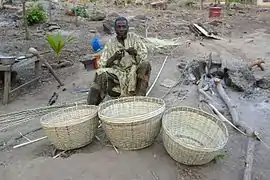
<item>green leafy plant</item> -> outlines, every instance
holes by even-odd
[[[226,153],[219,153],[221,154],[217,154],[213,160],[214,163],[217,163],[218,160],[220,160],[224,159],[227,155]]]
[[[83,7],[75,7],[71,9],[73,14],[81,17],[87,18],[88,16],[88,15],[85,8]]]
[[[27,8],[26,13],[27,24],[30,25],[37,24],[43,22],[47,19],[47,17],[46,13],[43,8],[39,3],[34,3],[32,4]]]
[[[191,0],[186,0],[188,1],[185,1],[184,5],[186,6],[184,7],[190,7],[188,8],[194,7],[195,3],[195,2]]]
[[[47,34],[46,39],[45,39],[48,44],[50,47],[54,52],[57,59],[58,63],[60,63],[59,60],[59,56],[62,50],[66,45],[67,44],[75,40],[75,37],[71,35],[69,35],[65,38],[62,36],[60,32],[59,32],[55,34]]]

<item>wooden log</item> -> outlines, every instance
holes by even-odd
[[[217,108],[216,108],[211,104],[206,101],[203,102],[205,102],[211,107],[214,112],[219,118],[220,120],[228,123],[234,128],[240,132],[242,134],[246,136],[246,133],[241,130],[238,128],[226,118],[221,114]]]
[[[246,153],[245,168],[244,173],[243,180],[252,180],[252,168],[254,156],[255,147],[256,141],[254,139],[249,137],[248,139],[248,143]]]
[[[254,136],[253,130],[250,128],[244,123],[240,121],[239,116],[237,110],[236,111],[237,106],[233,104],[225,91],[221,84],[219,79],[215,79],[217,90],[221,98],[224,102],[228,108],[232,118],[232,122],[236,127],[241,128],[242,128],[245,133],[249,136]]]
[[[233,104],[228,96],[220,83],[220,79],[216,79],[217,89],[219,94],[224,102],[227,106],[232,117],[232,121],[235,126],[237,126],[245,131],[248,137],[248,143],[246,153],[245,168],[243,178],[243,180],[251,180],[252,167],[253,163],[253,159],[255,148],[255,144],[256,142],[253,137],[255,133],[254,132],[254,131],[245,124],[239,120],[239,116],[236,110],[236,106],[234,105]]]

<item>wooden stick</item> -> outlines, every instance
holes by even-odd
[[[49,14],[49,20],[51,23],[52,19],[52,0],[49,0],[49,8],[48,6]]]
[[[58,82],[60,85],[60,86],[64,86],[64,84],[58,77],[55,72],[50,65],[45,59],[41,57],[38,51],[34,48],[30,48],[29,51],[30,52],[38,57],[45,65],[49,70],[54,77]]]
[[[113,145],[112,145],[117,154],[119,154],[119,152],[117,148]]]
[[[9,97],[11,86],[11,70],[9,71],[5,71],[4,74],[4,91],[3,104],[6,105],[7,105],[9,101]]]
[[[26,86],[40,79],[40,75],[39,77],[37,77],[19,86],[10,91],[10,93],[13,93]]]
[[[147,97],[151,91],[156,83],[161,73],[168,58],[168,57],[167,55],[161,67],[159,72],[158,73],[158,74],[155,79],[153,83],[149,89],[146,94]]]
[[[25,136],[18,130],[17,131],[21,136],[22,137],[26,139],[26,140],[30,142],[31,140]]]
[[[54,159],[58,157],[62,154],[66,152],[67,151],[63,151],[59,153],[53,157]]]
[[[29,40],[30,36],[29,38],[28,24],[27,20],[26,7],[26,0],[22,0],[23,6],[23,17],[24,23],[25,35],[25,39],[28,40]]]
[[[47,138],[47,136],[45,136],[40,138],[39,138],[31,141],[20,144],[13,147],[14,149],[17,148],[25,146],[29,144],[31,144],[42,140]]]
[[[237,130],[244,135],[246,135],[246,133],[245,133],[241,130],[238,128],[225,117],[211,104],[206,101],[205,101],[213,110],[214,112],[219,118],[221,120],[228,123]]]

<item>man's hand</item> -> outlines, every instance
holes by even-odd
[[[137,50],[136,50],[132,47],[126,50],[129,54],[130,55],[134,57],[138,56],[137,55]]]
[[[107,67],[113,66],[112,65],[114,61],[119,61],[123,58],[124,54],[124,51],[122,50],[118,50],[120,51],[116,51],[112,57],[107,61]]]
[[[117,51],[116,51],[113,56],[112,58],[114,62],[116,60],[121,60],[123,58],[124,54],[125,53],[121,50]]]

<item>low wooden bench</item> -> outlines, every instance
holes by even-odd
[[[10,98],[10,94],[15,92],[24,87],[40,79],[41,65],[40,60],[37,58],[35,58],[35,78],[21,85],[20,86],[13,89],[11,89],[11,73],[13,69],[13,65],[15,64],[8,65],[0,64],[0,71],[4,72],[4,89],[3,100],[3,104],[6,105],[8,104]]]

